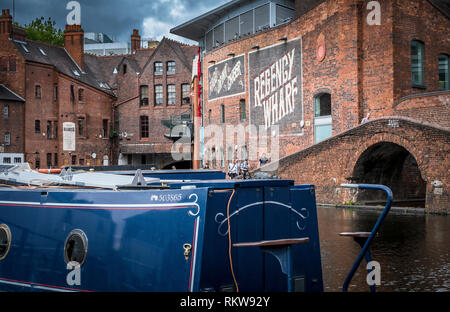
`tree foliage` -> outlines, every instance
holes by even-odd
[[[56,22],[49,17],[46,21],[44,17],[40,17],[42,18],[37,18],[30,24],[24,27],[28,39],[41,42],[47,43],[58,46],[63,46],[64,42],[63,30],[55,28]]]

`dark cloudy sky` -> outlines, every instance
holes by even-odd
[[[163,35],[179,40],[182,38],[169,34],[169,29],[210,10],[231,0],[78,0],[81,6],[81,23],[85,32],[102,32],[119,41],[129,41],[132,29],[138,28],[142,37],[149,38],[161,39]],[[10,8],[12,14],[13,1],[15,1],[15,20],[21,25],[28,24],[37,17],[50,17],[56,21],[58,28],[64,29],[68,12],[66,6],[69,0],[0,0],[1,8]]]

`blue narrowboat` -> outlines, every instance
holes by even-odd
[[[154,172],[146,177],[139,170],[134,176],[110,173],[64,171],[59,175],[42,174],[23,166],[4,166],[0,172],[0,291],[165,291],[169,292],[230,291],[256,292],[263,291],[323,291],[319,238],[314,185],[294,185],[294,181],[275,179],[237,180],[216,179],[215,174],[184,171],[178,173]]]

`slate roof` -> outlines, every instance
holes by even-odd
[[[437,8],[448,18],[450,18],[450,1],[448,0],[429,0],[430,4],[431,3]]]
[[[107,82],[106,78],[98,68],[94,62],[89,62],[89,57],[86,53],[85,56],[84,72],[83,73],[79,67],[64,48],[43,43],[28,40],[24,42],[23,41],[13,40],[13,42],[24,58],[28,61],[54,66],[58,71],[73,78],[112,95],[114,94],[111,88],[105,84]]]
[[[163,38],[156,48],[141,49],[132,54],[105,56],[99,56],[88,54],[84,54],[84,73],[64,48],[34,41],[26,41],[12,40],[16,47],[27,61],[50,65],[55,67],[57,71],[112,95],[116,95],[113,90],[117,87],[116,82],[116,76],[113,71],[119,67],[125,61],[136,72],[142,73],[147,65],[162,45],[168,45],[174,52],[187,69],[192,70],[192,60],[196,55],[198,47],[184,44],[167,38]]]
[[[15,101],[21,102],[25,102],[25,100],[21,97],[6,87],[5,85],[1,84],[0,85],[0,100]]]

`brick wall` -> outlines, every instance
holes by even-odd
[[[447,213],[450,201],[449,176],[447,171],[442,169],[450,166],[450,138],[448,128],[436,127],[430,124],[421,123],[409,118],[398,117],[393,119],[387,118],[379,118],[344,132],[301,151],[281,159],[275,173],[282,178],[293,179],[300,184],[315,184],[317,201],[324,203],[342,203],[354,198],[352,191],[340,187],[340,183],[349,183],[354,177],[356,163],[367,149],[379,143],[390,142],[399,145],[411,154],[414,158],[420,171],[421,179],[426,181],[426,209],[430,212],[438,212]],[[399,178],[404,179],[406,175],[414,173],[410,170]],[[443,184],[437,187],[433,181],[439,181]],[[394,193],[394,197],[401,198],[401,194]]]
[[[166,165],[172,161],[170,154],[173,141],[163,136],[171,131],[160,122],[164,120],[169,120],[171,116],[176,116],[191,109],[191,105],[182,105],[181,84],[191,84],[191,69],[192,59],[198,47],[182,46],[183,51],[190,63],[186,64],[171,44],[179,45],[168,40],[170,39],[163,39],[154,54],[150,54],[146,66],[137,70],[126,60],[121,66],[117,75],[117,81],[119,98],[117,102],[116,112],[119,123],[118,133],[127,133],[127,138],[119,137],[119,152],[125,154],[149,154],[156,153],[161,155],[160,159],[148,158],[147,162],[151,160],[160,167]],[[140,138],[140,116],[149,116],[149,138]],[[142,85],[148,86],[149,105],[145,106],[140,106],[139,89]],[[175,85],[176,96],[175,105],[167,105],[167,87],[170,83]],[[163,89],[163,104],[155,107],[155,85],[161,85]],[[163,75],[154,75],[154,65],[156,61],[163,63]],[[175,74],[167,75],[167,61],[175,61]],[[123,64],[127,64],[127,73],[123,74]]]
[[[288,24],[270,29],[221,46],[207,53],[204,58],[203,67],[204,120],[206,125],[211,124],[221,125],[221,104],[225,106],[226,124],[239,124],[239,99],[246,99],[248,117],[251,104],[249,97],[249,76],[245,73],[246,93],[215,100],[208,99],[208,68],[212,62],[218,63],[231,58],[228,54],[233,53],[237,56],[244,54],[247,67],[249,53],[256,51],[251,47],[258,46],[262,49],[280,43],[279,38],[286,37],[288,41],[298,37],[302,38],[302,55],[303,72],[302,95],[303,103],[295,103],[303,106],[304,127],[298,131],[300,135],[290,136],[280,135],[280,157],[286,156],[306,148],[314,144],[314,97],[323,92],[331,93],[332,111],[332,134],[335,135],[359,125],[362,118],[370,112],[370,118],[376,118],[392,115],[404,116],[448,126],[448,100],[446,95],[440,95],[426,100],[418,98],[405,99],[404,96],[424,90],[411,89],[410,39],[421,34],[427,37],[425,44],[428,49],[426,53],[426,83],[430,91],[435,91],[437,87],[437,54],[442,53],[449,53],[448,36],[442,35],[448,32],[448,21],[443,14],[425,0],[421,0],[414,3],[407,1],[380,1],[380,25],[372,25],[366,21],[371,10],[367,8],[369,1],[342,0],[338,1],[304,1],[296,3],[304,14]],[[325,56],[323,60],[318,59],[317,51],[322,44],[325,48]],[[249,122],[248,118],[243,124],[247,126]],[[250,164],[255,166],[256,162]]]

